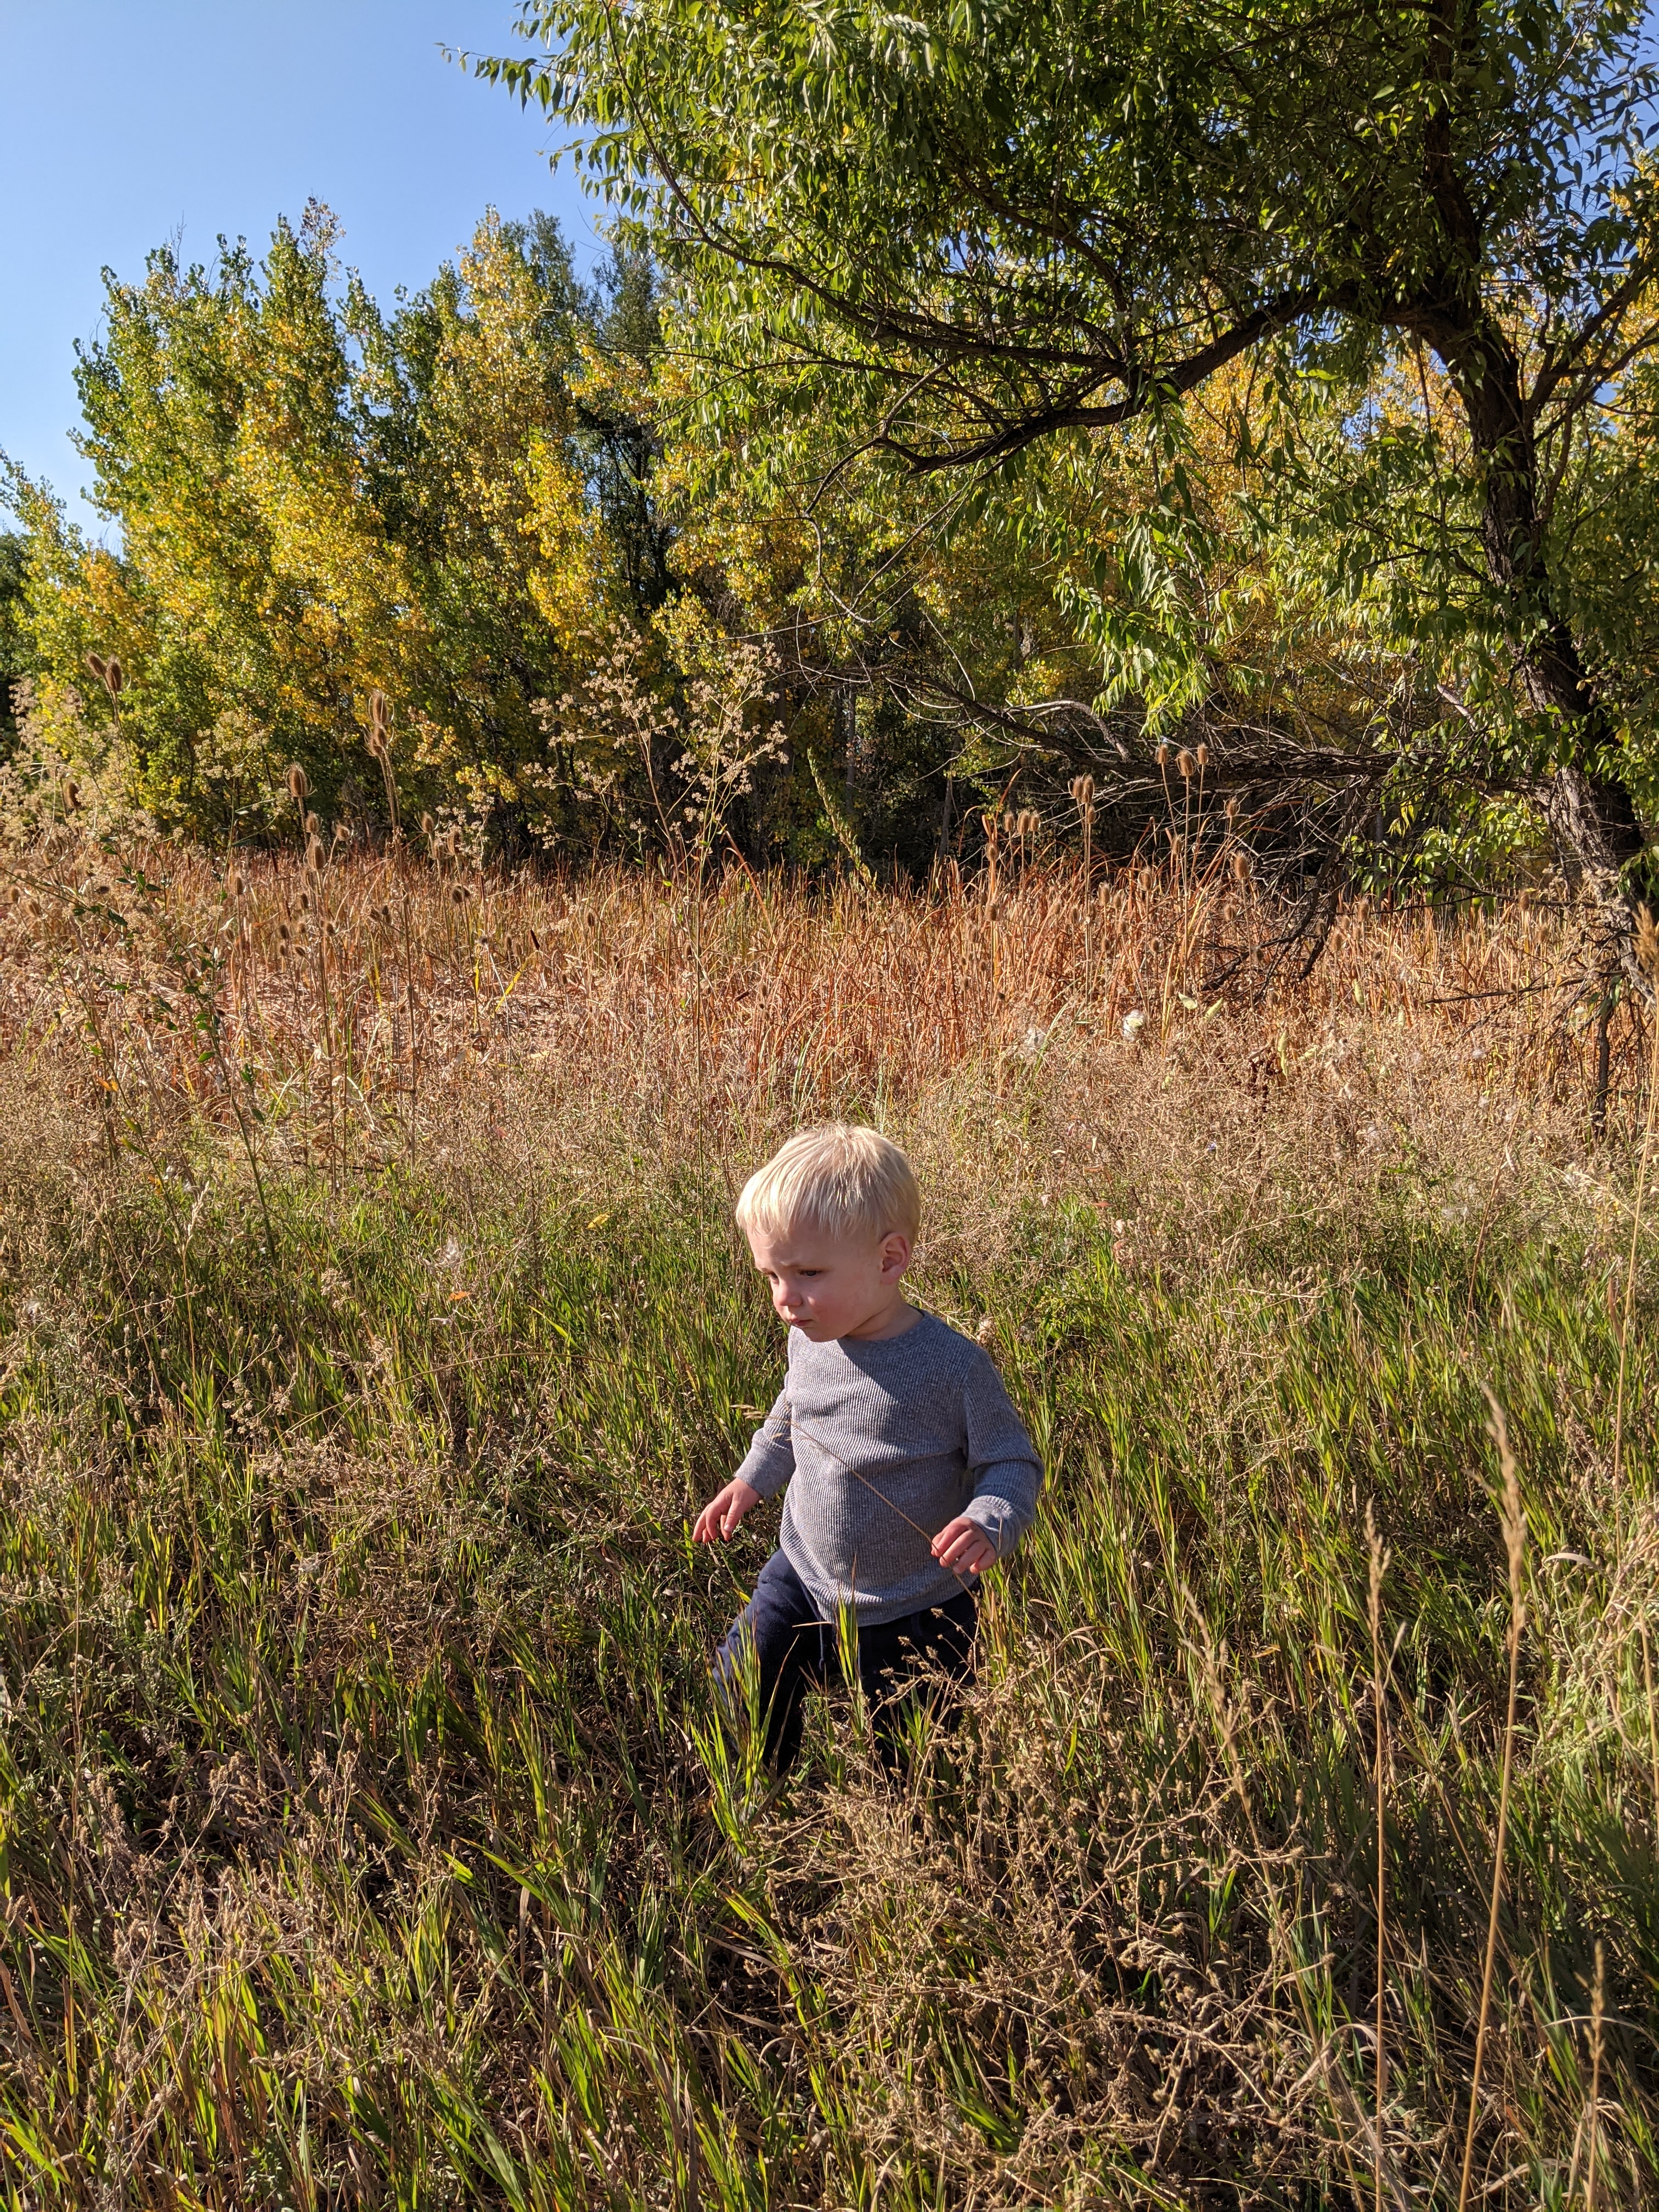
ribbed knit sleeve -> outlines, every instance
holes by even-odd
[[[757,1431],[750,1450],[737,1472],[737,1477],[755,1490],[762,1499],[770,1499],[788,1482],[795,1469],[795,1455],[792,1434],[788,1386],[787,1382],[760,1429]]]
[[[975,1347],[978,1356],[969,1364],[962,1389],[968,1469],[973,1492],[964,1511],[995,1545],[999,1558],[1008,1558],[1034,1521],[1043,1473],[1029,1436],[988,1357]]]

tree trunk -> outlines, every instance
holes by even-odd
[[[1519,362],[1504,331],[1454,279],[1423,321],[1424,331],[1445,365],[1464,410],[1482,477],[1482,534],[1488,572],[1509,611],[1516,670],[1530,707],[1562,726],[1565,743],[1556,750],[1558,763],[1538,793],[1563,874],[1596,908],[1606,973],[1621,970],[1644,998],[1650,994],[1634,957],[1632,897],[1624,872],[1644,850],[1645,839],[1627,785],[1603,765],[1618,742],[1615,727],[1589,677],[1560,605],[1547,566],[1533,422],[1522,391]]]
[[[1634,956],[1632,901],[1623,872],[1645,844],[1628,787],[1606,769],[1618,735],[1587,672],[1548,571],[1533,410],[1522,390],[1520,359],[1482,291],[1487,243],[1454,149],[1451,116],[1458,72],[1480,58],[1480,11],[1465,0],[1431,0],[1425,59],[1446,94],[1428,122],[1424,145],[1425,191],[1438,219],[1446,258],[1400,319],[1435,348],[1465,412],[1481,479],[1483,542],[1488,572],[1507,612],[1516,672],[1534,712],[1559,723],[1565,742],[1553,749],[1558,764],[1540,795],[1564,874],[1592,901],[1600,916],[1606,975],[1621,969],[1644,996],[1650,995]]]

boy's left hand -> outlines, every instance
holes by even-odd
[[[941,1564],[963,1575],[979,1575],[998,1559],[997,1547],[977,1522],[963,1515],[950,1522],[933,1540],[932,1553]]]

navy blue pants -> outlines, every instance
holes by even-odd
[[[809,1690],[844,1679],[836,1624],[827,1621],[781,1551],[763,1566],[750,1601],[728,1632],[714,1660],[715,1679],[728,1694],[735,1688],[744,1638],[752,1635],[757,1665],[761,1709],[767,1717],[767,1755],[782,1773],[793,1764],[799,1747],[805,1698]],[[966,1589],[938,1607],[859,1630],[857,1674],[874,1717],[878,1752],[888,1765],[897,1764],[897,1727],[903,1702],[915,1674],[923,1667],[939,1669],[954,1683],[971,1680],[976,1601]]]

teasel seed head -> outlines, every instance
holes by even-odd
[[[307,811],[304,818],[304,829],[308,838],[314,839],[319,836],[320,825],[318,815],[313,811]]]
[[[1224,809],[1225,817],[1230,826],[1236,822],[1240,807],[1240,801],[1237,796],[1231,796],[1226,800]]]
[[[1086,813],[1092,810],[1095,793],[1095,781],[1091,775],[1081,774],[1072,779],[1069,787],[1070,796],[1080,812]]]
[[[1209,763],[1209,750],[1206,744],[1200,743],[1196,750],[1196,758],[1198,766],[1200,770],[1207,769]]]
[[[319,837],[313,832],[308,840],[306,855],[306,866],[314,875],[320,875],[325,863],[325,849]]]
[[[245,896],[247,887],[246,877],[240,872],[232,872],[228,883],[230,896],[234,899],[240,900]]]
[[[1157,763],[1161,770],[1166,770],[1170,764],[1172,757],[1173,748],[1167,741],[1163,741],[1158,745],[1156,756]]]
[[[1177,757],[1176,766],[1182,781],[1190,781],[1199,766],[1196,757],[1190,750],[1182,747]]]
[[[81,805],[81,795],[78,783],[72,776],[64,780],[62,788],[63,801],[66,813],[74,813]]]
[[[309,796],[311,788],[307,775],[301,765],[295,763],[289,767],[287,781],[289,796],[298,804],[302,804]]]
[[[1231,870],[1236,880],[1241,884],[1248,882],[1250,873],[1250,866],[1248,856],[1242,851],[1234,851],[1231,859]]]
[[[434,828],[434,819],[429,811],[424,811],[421,817],[422,835],[429,841],[432,837]]]
[[[388,702],[383,691],[377,688],[371,692],[369,702],[370,720],[373,730],[384,740],[390,724],[390,713]]]
[[[1638,908],[1636,933],[1637,957],[1644,973],[1650,978],[1659,978],[1659,933],[1650,909],[1644,902]]]

